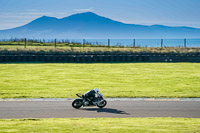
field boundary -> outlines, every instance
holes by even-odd
[[[39,54],[41,55],[35,54],[22,54],[10,55],[8,54],[0,55],[0,63],[125,63],[144,62],[198,62],[199,64],[200,60],[200,54],[198,53],[195,54],[140,54],[120,55],[97,55],[91,54],[93,55],[88,54],[78,55],[65,55],[63,54],[59,55],[60,54],[55,55],[43,54],[45,55]]]

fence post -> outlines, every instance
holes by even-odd
[[[26,48],[27,42],[26,37],[25,39],[25,43],[24,48]]]
[[[55,40],[55,49],[56,47],[56,38]]]
[[[161,39],[161,49],[163,46],[163,39]]]
[[[186,49],[187,46],[186,37],[184,40],[184,46]]]
[[[133,44],[133,47],[136,47],[136,40],[134,38],[133,42],[134,40]]]
[[[110,47],[110,39],[108,39],[108,47]]]
[[[85,40],[84,38],[83,40],[83,44],[82,45],[84,49]]]

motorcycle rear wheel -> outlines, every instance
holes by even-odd
[[[106,106],[107,102],[105,99],[104,102],[103,100],[99,106],[97,103],[97,107],[102,108]],[[103,102],[103,103],[102,104],[102,102]]]
[[[72,107],[76,108],[74,109],[79,109],[82,105],[82,100],[80,99],[75,99],[72,103]]]

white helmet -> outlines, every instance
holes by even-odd
[[[100,89],[96,88],[93,90],[97,93],[100,91],[98,90]]]

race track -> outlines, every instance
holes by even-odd
[[[196,118],[200,118],[200,101],[109,101],[106,107],[102,109],[95,107],[85,107],[77,110],[77,109],[72,108],[71,103],[73,101],[5,101],[0,101],[0,119],[15,118],[65,118],[88,117],[177,117]]]

